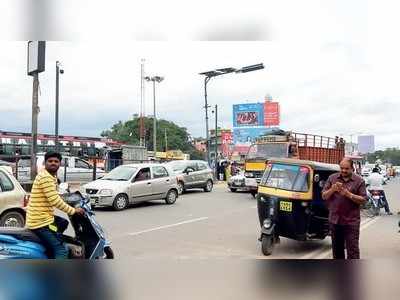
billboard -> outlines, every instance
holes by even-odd
[[[266,101],[264,104],[264,125],[267,126],[279,126],[280,122],[280,110],[279,103],[277,102]]]
[[[234,144],[250,145],[250,144],[254,143],[256,138],[271,131],[276,128],[256,127],[252,127],[247,128],[234,128],[233,131],[233,138]]]
[[[372,135],[366,135],[362,136],[358,136],[358,150],[360,154],[364,154],[371,153],[375,152],[375,145],[374,136]]]
[[[260,126],[264,126],[264,108],[262,103],[252,103],[250,104],[243,104],[233,105],[233,127],[243,127]]]
[[[230,146],[232,143],[232,132],[222,132],[221,135],[222,146],[221,147],[221,152],[222,152],[224,157],[225,157],[229,156],[231,151]]]

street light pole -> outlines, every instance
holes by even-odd
[[[217,180],[218,180],[217,167],[218,148],[218,107],[219,106],[215,105],[215,172]]]
[[[208,164],[210,165],[210,151],[211,153],[210,144],[209,130],[208,119],[208,108],[209,108],[207,96],[207,85],[209,81],[212,77],[214,77],[230,73],[245,73],[262,69],[264,69],[264,65],[261,63],[259,64],[243,67],[241,69],[229,68],[225,68],[199,73],[199,75],[204,75],[205,77],[204,81],[205,103],[205,107],[204,105],[205,110],[206,132],[206,152]]]
[[[56,96],[55,115],[55,149],[58,153],[59,149],[59,75],[60,73],[63,74],[64,70],[60,69],[60,62],[58,61],[56,61]]]
[[[157,139],[156,126],[157,126],[156,121],[156,104],[155,87],[155,81],[153,81],[153,145],[154,157],[156,154],[157,149],[156,144]]]
[[[210,166],[210,141],[209,134],[208,113],[208,109],[210,106],[208,105],[207,90],[207,84],[209,81],[211,77],[205,77],[204,85],[205,99],[205,107],[204,105],[205,111],[206,129],[206,151],[207,161]]]
[[[154,156],[156,153],[157,147],[156,143],[157,139],[156,130],[157,132],[156,123],[156,104],[155,87],[155,83],[157,82],[159,83],[164,80],[164,77],[158,76],[151,76],[153,77],[146,76],[145,79],[147,81],[152,81],[153,83],[153,146]]]

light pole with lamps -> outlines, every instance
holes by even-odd
[[[56,94],[55,117],[55,149],[58,153],[59,149],[59,74],[63,74],[64,72],[64,70],[60,68],[61,65],[59,61],[56,61]]]
[[[232,67],[213,70],[200,73],[198,75],[205,75],[204,82],[204,87],[205,107],[204,105],[205,111],[206,134],[206,154],[208,163],[210,166],[210,140],[209,136],[208,113],[208,108],[210,107],[208,104],[207,85],[211,78],[230,73],[245,73],[262,69],[264,69],[263,63],[243,67],[240,69],[232,68]]]
[[[158,76],[151,76],[153,77],[146,76],[145,79],[147,81],[152,81],[153,83],[153,147],[154,155],[156,155],[156,149],[157,151],[156,144],[156,103],[155,88],[155,84],[156,82],[159,83],[164,80],[164,77]]]

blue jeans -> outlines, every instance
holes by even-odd
[[[49,258],[62,259],[68,259],[68,250],[61,237],[61,233],[53,231],[54,230],[49,229],[49,225],[41,228],[35,229],[33,231],[40,239],[43,245],[49,253],[48,252]],[[57,224],[59,220],[55,219],[55,224]],[[62,229],[66,230],[66,227]],[[68,221],[67,224],[68,227]]]

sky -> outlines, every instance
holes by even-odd
[[[32,1],[3,1],[0,5],[0,79],[0,130],[21,131],[29,132],[31,127],[32,78],[26,75],[26,41],[30,39],[46,40],[46,71],[40,74],[40,99],[39,132],[50,133],[54,132],[55,62],[60,60],[65,71],[60,78],[60,134],[96,136],[120,120],[125,121],[140,111],[140,61],[145,58],[145,75],[160,75],[166,78],[156,86],[157,117],[169,120],[187,128],[192,137],[205,136],[204,92],[203,79],[198,73],[224,67],[241,67],[258,63],[266,65],[264,70],[242,74],[230,74],[214,78],[208,83],[209,105],[219,104],[219,127],[232,128],[232,104],[262,102],[267,93],[281,105],[281,128],[294,131],[332,136],[341,134],[349,141],[350,135],[373,134],[378,149],[400,146],[399,117],[400,113],[398,79],[400,44],[397,36],[398,20],[396,13],[398,9],[396,1],[287,1],[224,1],[205,1],[182,4],[177,1],[151,2],[138,4],[128,1],[61,1],[56,5],[49,1],[37,0],[34,5]],[[147,82],[145,92],[146,114],[153,114],[152,86]],[[214,127],[214,116],[210,114],[210,128]]]

